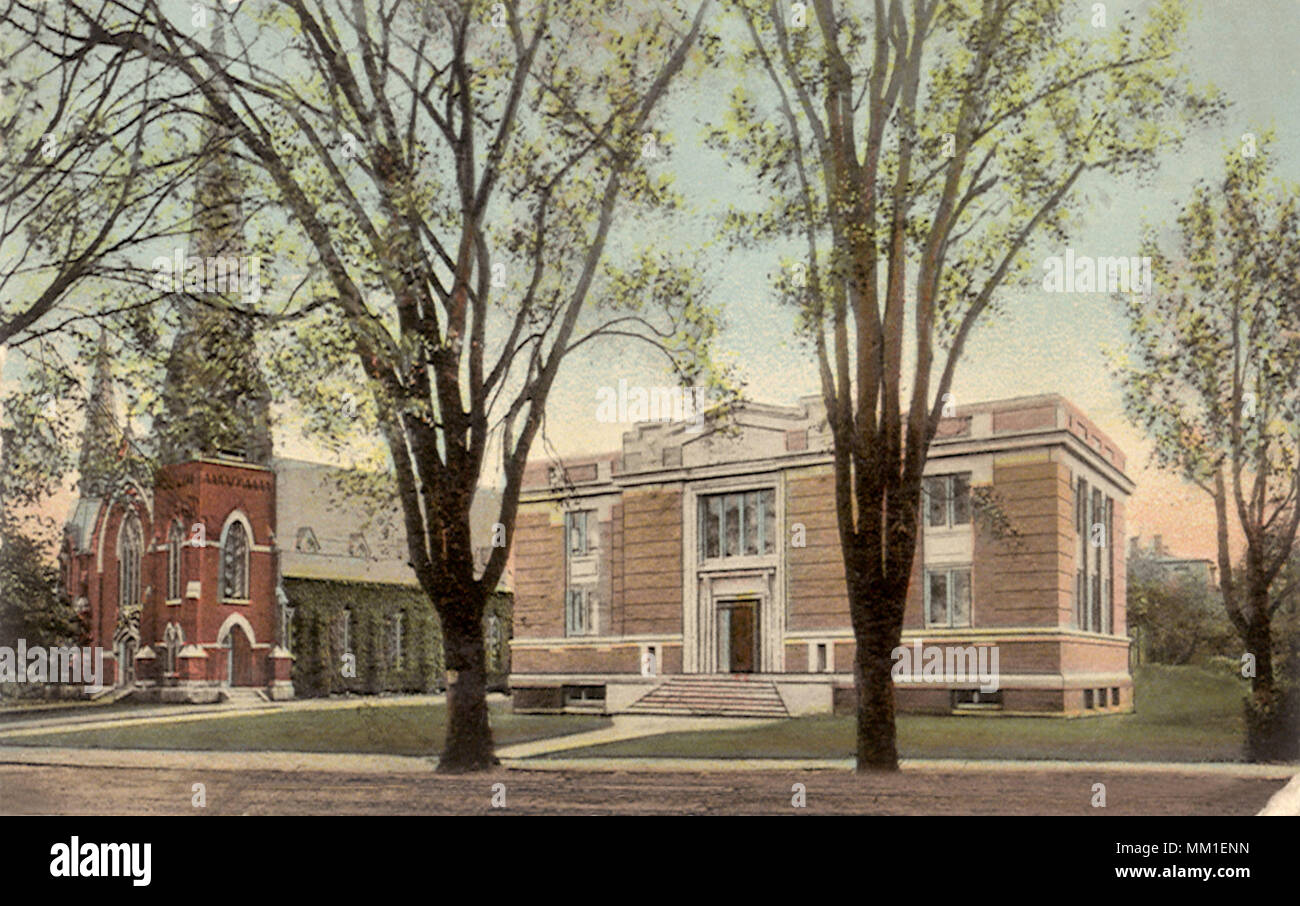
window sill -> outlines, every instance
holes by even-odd
[[[767,568],[774,569],[777,563],[777,555],[773,553],[761,555],[740,555],[733,557],[708,558],[699,561],[697,567],[698,571],[721,571],[739,569]]]
[[[181,598],[176,598],[174,599],[166,599],[164,603],[167,606],[177,606],[181,605],[185,600]]]
[[[252,603],[252,599],[225,598],[221,598],[220,603],[224,605],[238,605],[236,606],[249,605]]]

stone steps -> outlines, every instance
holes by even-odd
[[[762,717],[782,718],[790,716],[773,682],[742,676],[723,676],[701,676],[673,677],[651,690],[628,707],[625,713],[668,715]]]

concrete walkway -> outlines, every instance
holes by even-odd
[[[204,705],[147,706],[98,714],[82,712],[74,714],[38,717],[28,720],[12,720],[0,723],[0,739],[51,733],[104,729],[116,727],[227,718],[286,711],[319,711],[441,704],[445,701],[444,693],[395,697],[373,697],[310,699],[249,703],[238,702]],[[488,695],[489,702],[503,696]]]
[[[916,759],[900,759],[900,769],[906,772],[929,772],[1016,773],[1030,771],[1058,773],[1083,771],[1135,773],[1212,775],[1264,779],[1289,779],[1299,776],[1300,768],[1294,765],[1100,761]],[[782,759],[774,758],[742,759],[594,757],[590,758],[562,758],[502,759],[504,766],[524,770],[563,771],[650,771],[661,772],[854,770],[854,759]]]
[[[499,747],[496,752],[503,761],[533,758],[542,755],[624,740],[667,733],[723,730],[757,726],[773,722],[763,718],[652,716],[646,715],[612,715],[610,726],[590,731]]]

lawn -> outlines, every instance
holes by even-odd
[[[183,750],[335,752],[426,756],[442,750],[445,732],[446,709],[444,704],[395,705],[377,706],[362,703],[355,708],[318,710],[277,710],[238,716],[132,725],[103,729],[45,733],[5,738],[0,728],[0,744],[7,745]],[[496,745],[500,746],[608,727],[609,718],[586,715],[547,716],[511,714],[507,705],[492,703],[490,720]]]
[[[1248,688],[1247,682],[1197,667],[1139,666],[1136,675],[1136,714],[1078,718],[899,715],[898,725],[900,757],[909,758],[1102,760],[1109,761],[1241,761],[1244,734],[1241,701]],[[563,752],[565,757],[851,758],[855,739],[854,717],[817,715],[723,731],[664,734]]]

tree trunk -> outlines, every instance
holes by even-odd
[[[894,650],[901,642],[901,626],[883,625],[884,621],[875,615],[881,612],[902,611],[901,602],[888,602],[876,596],[863,595],[864,600],[851,602],[851,608],[861,608],[868,615],[865,623],[871,626],[865,633],[857,633],[854,674],[858,705],[857,710],[856,767],[858,772],[898,770],[898,761],[895,716],[895,693],[892,674]],[[907,590],[905,585],[901,595],[906,596]]]
[[[1285,710],[1278,699],[1272,659],[1271,616],[1266,584],[1261,590],[1259,579],[1252,578],[1247,630],[1243,637],[1248,652],[1255,656],[1255,672],[1251,683],[1252,691],[1247,723],[1247,755],[1251,762],[1275,761],[1284,747],[1280,738],[1285,720]]]
[[[482,604],[467,606],[463,602],[443,618],[443,638],[448,675],[446,740],[437,770],[443,773],[464,773],[487,770],[500,762],[495,758],[486,702],[486,663],[482,625]]]

